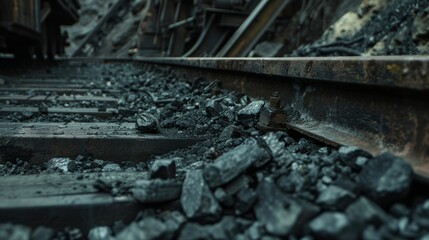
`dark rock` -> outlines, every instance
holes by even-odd
[[[265,105],[264,101],[253,101],[245,107],[238,111],[237,117],[238,121],[242,122],[243,123],[251,123],[257,120],[258,117],[262,107]]]
[[[396,231],[394,232],[399,231],[400,235],[407,238],[408,239],[416,239],[420,234],[421,230],[420,226],[418,225],[416,221],[413,221],[408,218],[402,218],[398,220],[400,221],[391,221],[393,222],[390,222],[394,224],[394,228],[392,230],[391,228],[387,229],[382,233],[387,234],[391,234],[389,233]],[[427,227],[427,226],[426,227],[421,229],[429,229]],[[391,236],[389,239],[393,239]],[[386,225],[382,227],[385,227],[386,229]]]
[[[214,221],[219,219],[222,210],[203,178],[203,174],[201,170],[188,170],[186,174],[185,180],[183,184],[183,188],[181,196],[181,202],[182,208],[188,218],[201,220],[204,221]]]
[[[367,163],[363,168],[358,178],[360,186],[369,197],[380,203],[390,203],[401,199],[408,194],[413,175],[413,171],[409,164],[402,159],[387,153],[385,153],[374,158]]]
[[[368,159],[369,158],[358,156],[360,157],[357,157],[355,162],[358,166],[362,167],[367,163]]]
[[[15,240],[29,240],[30,238],[30,229],[24,226],[18,225],[13,225],[8,223],[6,224],[0,224],[0,239]]]
[[[204,177],[210,187],[216,187],[227,183],[242,173],[254,163],[259,161],[263,161],[270,158],[270,154],[266,150],[262,148],[257,145],[245,145],[243,144],[217,158],[214,163],[209,165],[204,168]]]
[[[206,105],[205,110],[208,115],[212,117],[216,117],[220,115],[222,111],[223,110],[221,105],[220,105],[219,101],[215,100],[209,100]]]
[[[385,213],[379,206],[372,202],[368,199],[364,197],[360,197],[355,201],[346,209],[346,213],[349,219],[354,222],[358,224],[364,224],[371,223],[369,224],[379,225],[387,222],[391,219],[390,216]]]
[[[167,229],[163,237],[166,239],[172,239],[176,234],[179,229],[185,224],[187,220],[185,216],[181,213],[179,211],[175,211],[171,212],[172,211],[166,211],[168,212],[163,212],[159,217],[164,223]]]
[[[217,188],[214,193],[215,198],[223,205],[228,207],[232,207],[234,203],[234,200],[232,196],[227,194],[223,188]]]
[[[281,165],[285,164],[289,164],[290,162],[293,158],[290,158],[290,153],[285,150],[285,142],[280,140],[278,136],[274,133],[271,132],[263,136],[263,138],[271,152],[273,159],[279,163]]]
[[[33,230],[33,231],[31,235],[31,240],[50,240],[54,237],[55,233],[56,232],[52,229],[46,227],[40,226]]]
[[[236,178],[224,186],[224,189],[227,194],[232,196],[233,195],[239,192],[241,189],[246,188],[248,187],[251,182],[251,178],[249,176],[245,175],[240,175],[240,176]]]
[[[58,169],[65,173],[75,171],[77,167],[75,161],[74,161],[69,158],[51,158],[47,163],[47,168],[53,170]]]
[[[355,162],[358,157],[372,158],[372,155],[369,153],[363,150],[353,146],[343,146],[339,148],[338,152],[342,160],[350,162]]]
[[[102,168],[103,173],[104,172],[118,172],[122,171],[122,170],[119,164],[111,163],[107,164]]]
[[[114,239],[112,236],[112,231],[109,227],[105,226],[99,226],[101,227],[97,227],[90,230],[88,234],[88,240],[105,240]]]
[[[210,235],[205,226],[195,223],[187,223],[183,228],[178,238],[180,240],[195,240],[210,239]]]
[[[412,36],[413,40],[417,43],[421,41],[422,42],[427,42],[428,37],[429,33],[429,26],[428,28],[429,22],[429,7],[419,13],[415,18],[413,22],[412,31]]]
[[[292,234],[298,234],[306,223],[319,212],[319,208],[311,203],[295,199],[285,194],[272,182],[267,180],[263,180],[259,184],[257,189],[258,199],[257,203],[254,208],[257,219],[264,224],[266,231],[271,234],[278,236],[286,236]]]
[[[211,225],[202,225],[194,223],[189,223],[185,225],[180,234],[179,239],[183,240],[204,239],[233,239],[240,232],[250,225],[249,221],[241,219],[237,219],[231,216],[224,216],[221,221],[215,224]]]
[[[239,136],[238,132],[239,132],[237,127],[233,125],[228,125],[230,126],[225,127],[220,134],[218,140],[221,141],[226,141],[228,140]]]
[[[426,234],[420,237],[419,240],[429,240],[429,233],[426,233]]]
[[[361,191],[360,187],[353,181],[351,180],[347,177],[338,177],[333,184],[334,185],[339,187],[350,192],[355,194],[356,195],[360,195]]]
[[[356,197],[356,195],[346,190],[334,185],[331,185],[321,193],[318,197],[316,201],[316,203],[320,205],[324,208],[334,210],[342,210],[346,208]]]
[[[246,239],[254,240],[258,240],[262,238],[262,234],[263,235],[266,233],[264,227],[264,225],[259,222],[255,221],[244,233]]]
[[[163,222],[155,218],[151,217],[146,217],[141,221],[132,223],[117,235],[116,238],[118,240],[148,240],[163,239],[164,234],[166,234],[167,228]]]
[[[112,230],[114,234],[114,235],[118,235],[121,231],[125,229],[127,226],[122,220],[118,220],[114,222],[112,226]]]
[[[136,121],[136,129],[141,132],[144,133],[158,133],[159,131],[159,120],[153,115],[149,113],[141,113],[143,114],[139,114]]]
[[[409,215],[410,214],[410,210],[404,205],[400,203],[398,203],[393,205],[392,205],[390,209],[390,213],[396,217],[404,217]]]
[[[351,223],[345,214],[338,212],[325,212],[320,215],[312,220],[309,224],[309,228],[312,233],[318,239],[346,239],[351,240],[359,238],[357,235],[358,231],[354,231],[353,227]]]
[[[238,192],[238,193],[236,197],[237,200],[236,201],[235,210],[236,214],[242,214],[246,213],[252,208],[255,203],[257,199],[257,196],[255,192],[250,188],[245,188]]]
[[[301,174],[297,171],[293,171],[288,174],[283,174],[277,181],[277,185],[284,191],[288,193],[298,192],[304,190],[308,185],[308,180],[306,176]]]
[[[158,159],[160,160],[155,160],[155,161],[150,168],[150,178],[155,179],[153,178],[166,179],[174,178],[176,175],[176,163],[174,159]]]
[[[21,113],[21,118],[22,120],[26,120],[31,119],[34,115],[34,113],[30,111],[25,111]]]
[[[365,228],[362,234],[362,239],[365,240],[378,240],[383,239],[383,238],[380,233],[373,225],[369,225],[369,226]]]
[[[176,181],[170,180],[161,180],[157,179],[155,180],[141,180],[137,181],[131,189],[132,194],[135,199],[142,203],[156,203],[170,201],[180,198],[181,188],[182,190],[182,184]]]

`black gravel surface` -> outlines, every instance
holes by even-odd
[[[1,163],[0,175],[23,174],[129,171],[138,174],[148,171],[148,178],[125,187],[117,183],[99,181],[97,189],[115,195],[129,195],[147,207],[132,223],[115,222],[108,226],[96,226],[87,234],[78,229],[68,228],[59,230],[40,227],[32,229],[24,226],[9,224],[0,224],[0,239],[227,239],[404,239],[429,239],[429,199],[426,185],[417,179],[411,167],[402,159],[387,153],[375,156],[353,146],[346,146],[336,149],[283,131],[265,132],[257,128],[259,112],[265,103],[240,94],[223,90],[218,82],[206,82],[202,79],[182,79],[167,69],[143,68],[130,65],[111,65],[97,70],[100,75],[104,75],[102,82],[122,91],[118,97],[122,108],[138,112],[132,116],[119,115],[109,121],[116,122],[127,121],[136,122],[136,131],[202,136],[205,140],[190,147],[155,157],[147,163],[113,163],[82,156],[71,159],[58,157],[40,165],[33,165],[19,159],[14,162]],[[52,117],[43,115],[24,119],[8,116],[2,120],[26,121],[53,121]],[[88,121],[68,116],[57,116],[59,121]],[[169,99],[168,103],[158,104],[153,101],[154,95],[156,99]]]

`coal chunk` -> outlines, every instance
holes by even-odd
[[[176,181],[170,180],[161,180],[158,179],[154,180],[141,180],[137,181],[131,189],[132,194],[135,199],[142,203],[157,203],[175,200],[179,198],[181,193],[182,185],[181,183]]]
[[[215,224],[211,225],[202,225],[194,223],[187,223],[182,230],[180,234],[179,239],[183,240],[206,239],[233,239],[238,233],[242,231],[250,225],[250,222],[246,220],[238,218],[235,218],[231,216],[224,216],[222,220]]]
[[[54,237],[55,233],[55,232],[53,229],[42,226],[39,226],[32,232],[31,236],[31,240],[50,240]]]
[[[122,170],[119,164],[111,163],[107,164],[102,168],[103,173],[104,172],[120,172]]]
[[[212,117],[215,117],[220,115],[222,111],[223,110],[221,105],[220,105],[219,101],[213,100],[209,100],[206,105],[205,110],[208,115]]]
[[[232,125],[228,125],[230,126],[225,127],[220,134],[218,140],[221,141],[226,141],[233,138],[237,137],[241,134],[239,134],[239,130],[236,126]]]
[[[253,101],[245,107],[238,111],[238,118],[241,119],[255,118],[258,116],[261,109],[264,105],[265,104],[264,101]]]
[[[214,221],[219,219],[222,210],[219,204],[213,195],[208,186],[204,180],[202,170],[188,170],[186,174],[185,180],[183,186],[181,197],[181,205],[183,210],[188,218],[195,219],[203,221]]]
[[[47,168],[50,169],[54,170],[57,169],[65,173],[75,171],[77,168],[76,162],[69,158],[51,158],[47,163]]]
[[[96,227],[90,230],[88,234],[88,240],[106,240],[113,239],[112,235],[112,231],[109,227],[105,226],[99,226],[101,227]]]
[[[243,189],[237,193],[236,199],[236,204],[235,208],[236,214],[242,214],[246,213],[252,208],[255,203],[257,199],[257,195],[256,195],[255,191],[250,188],[245,188]]]
[[[356,195],[355,194],[335,185],[331,185],[321,193],[318,197],[316,201],[316,203],[322,206],[323,208],[337,210],[342,210],[346,208],[356,197]]]
[[[161,221],[153,217],[146,217],[141,221],[133,223],[120,232],[116,237],[117,240],[148,240],[163,239],[164,234],[166,234],[168,229],[165,224]]]
[[[369,161],[363,168],[358,177],[359,183],[365,193],[371,198],[379,203],[390,203],[401,199],[408,194],[412,180],[413,172],[411,166],[402,159],[388,153],[383,154],[378,156]]]
[[[238,122],[242,125],[246,127],[253,127],[257,121],[257,119],[259,116],[261,110],[264,105],[264,101],[254,101],[249,104],[245,107],[238,111],[237,118]]]
[[[358,235],[356,231],[353,231],[353,226],[346,215],[344,213],[336,212],[325,212],[320,215],[312,220],[308,225],[310,230],[314,236],[318,239],[346,239],[350,240],[357,239]]]
[[[17,240],[26,240],[30,239],[30,233],[31,233],[30,229],[24,226],[18,225],[13,225],[8,223],[6,224],[0,224],[0,239]]]
[[[210,187],[216,187],[227,183],[235,178],[256,162],[262,162],[270,158],[270,154],[263,148],[257,145],[247,145],[243,144],[224,154],[217,159],[216,159],[214,163],[209,165],[204,168],[204,177]]]
[[[157,178],[162,179],[167,179],[174,178],[176,175],[176,163],[174,159],[158,159],[160,160],[155,160],[150,169],[150,177],[153,179]]]
[[[229,207],[233,206],[234,202],[234,200],[232,196],[226,193],[224,189],[222,188],[217,188],[214,193],[215,198],[223,205]]]
[[[372,156],[371,154],[363,150],[353,146],[343,146],[339,148],[338,152],[342,160],[347,161],[355,161],[359,157],[371,158]]]
[[[376,204],[368,199],[364,197],[360,197],[355,201],[346,209],[346,213],[349,219],[358,224],[370,224],[379,225],[387,222],[391,219],[390,216],[385,213],[383,209],[382,209]]]
[[[278,186],[284,191],[288,193],[291,193],[304,190],[308,185],[309,182],[306,176],[297,171],[293,171],[288,174],[284,174],[280,176],[280,177],[277,181]]]
[[[293,198],[285,194],[272,182],[268,180],[264,180],[258,184],[257,190],[258,200],[254,208],[255,215],[260,222],[263,223],[265,228],[268,233],[278,236],[286,236],[292,234],[298,234],[304,225],[319,212],[319,208],[313,204]]]
[[[149,113],[142,113],[137,116],[136,125],[136,129],[141,132],[144,133],[158,133],[159,131],[159,120],[153,115]]]
[[[178,211],[167,211],[160,214],[159,217],[164,223],[167,229],[163,236],[166,239],[173,239],[179,229],[185,224],[187,220],[185,216],[181,213]]]

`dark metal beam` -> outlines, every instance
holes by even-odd
[[[251,50],[259,40],[265,33],[266,31],[289,3],[289,0],[262,0],[252,12],[244,22],[237,30],[217,55],[217,57],[243,57],[248,55]]]
[[[316,136],[327,141],[360,147],[374,154],[388,151],[403,157],[411,163],[416,171],[422,176],[429,177],[429,57],[404,56],[396,57],[343,57],[321,58],[249,59],[202,58],[184,59],[177,58],[141,59],[142,62],[171,67],[176,74],[186,79],[203,76],[208,80],[220,80],[225,88],[241,92],[257,98],[268,99],[274,91],[279,91],[284,105],[292,107],[300,113],[300,121],[290,122],[290,126],[312,137]]]

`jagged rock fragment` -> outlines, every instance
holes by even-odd
[[[263,161],[270,158],[270,154],[264,149],[257,145],[247,145],[243,144],[217,158],[213,163],[209,165],[204,168],[204,177],[210,187],[216,187],[224,184],[229,182],[242,173],[253,164],[256,162]]]
[[[338,212],[325,212],[320,215],[312,220],[309,224],[309,228],[313,235],[319,239],[333,239],[331,240],[340,239],[346,239],[350,240],[357,239],[358,237],[359,230],[354,230],[353,226],[346,215],[342,213]]]
[[[313,204],[293,198],[285,194],[272,182],[267,180],[263,180],[259,184],[257,188],[258,201],[254,208],[255,214],[258,220],[263,223],[267,232],[277,236],[286,236],[292,234],[298,234],[306,223],[319,212],[319,208]]]
[[[153,115],[149,113],[142,113],[138,115],[136,122],[136,129],[141,132],[144,133],[158,133],[159,131],[159,120]]]
[[[187,170],[186,177],[183,186],[181,197],[181,205],[183,210],[188,218],[201,220],[204,221],[214,221],[219,219],[222,209],[204,180],[202,170]]]
[[[400,158],[388,153],[386,153],[369,160],[368,162],[363,168],[359,175],[359,183],[365,194],[374,200],[379,203],[391,203],[399,200],[406,196],[410,188],[413,176],[413,171],[410,165]]]
[[[176,163],[174,159],[158,159],[160,160],[155,160],[155,161],[150,168],[150,177],[153,179],[157,178],[162,179],[170,179],[175,177],[176,175]]]
[[[77,167],[75,161],[74,161],[69,158],[51,158],[47,163],[47,168],[50,169],[58,169],[65,173],[74,171]]]
[[[356,195],[340,187],[333,185],[331,185],[321,193],[318,197],[316,201],[316,203],[327,209],[336,210],[342,210],[350,204],[356,197]]]

